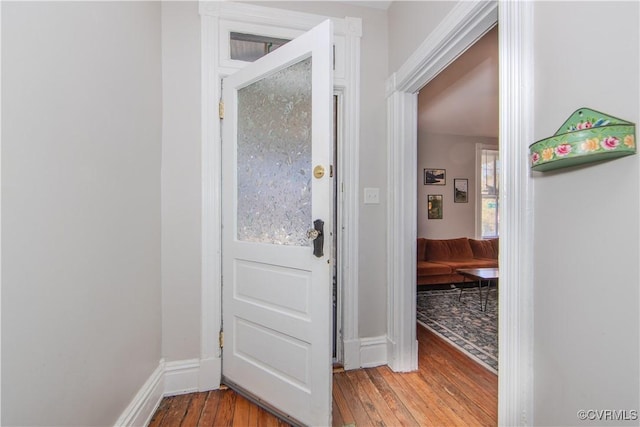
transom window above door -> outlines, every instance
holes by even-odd
[[[290,40],[259,35],[247,34],[236,32],[230,32],[230,59],[248,62],[253,62],[289,42]]]
[[[316,18],[310,18],[305,14],[296,14],[292,12],[286,12],[291,19],[286,26],[270,25],[258,22],[254,15],[251,22],[244,22],[234,19],[220,19],[217,34],[211,36],[216,42],[218,48],[212,57],[220,67],[222,75],[229,75],[238,70],[285,45],[290,41],[304,33],[306,28],[310,28],[321,22]],[[335,25],[333,65],[335,84],[340,87],[348,86],[346,67],[347,60],[355,51],[352,44],[347,51],[346,38],[361,34],[361,22],[356,18],[347,18],[343,20],[333,19]],[[222,2],[202,2],[205,9],[210,7],[218,13],[225,9],[237,7],[237,4]],[[242,4],[239,8],[248,10],[256,7]],[[266,20],[274,23],[274,18],[265,13]],[[271,8],[259,8],[263,11]]]

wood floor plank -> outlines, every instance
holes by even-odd
[[[287,426],[290,424],[285,423],[275,416],[269,412],[263,409],[258,407],[258,426],[263,427],[279,427],[282,425]]]
[[[423,393],[423,397],[425,401],[429,402],[439,418],[453,425],[467,425],[468,423],[464,416],[467,413],[460,414],[460,409],[457,404],[453,409],[448,403],[448,398],[450,397],[445,389],[440,386],[434,387],[430,387],[430,384],[425,382],[421,373],[417,373],[411,377],[415,380],[408,384],[413,389],[415,393]],[[466,416],[472,420],[476,420],[472,417]]]
[[[342,420],[343,425],[353,424],[356,421],[347,402],[344,396],[344,392],[336,380],[336,376],[339,374],[334,374],[333,387],[333,400],[335,404],[339,409]],[[334,427],[338,424],[333,423]]]
[[[497,420],[497,376],[473,361],[451,345],[429,331],[429,336],[424,336],[425,332],[419,326],[418,331],[422,336],[421,343],[427,342],[426,351],[419,352],[419,361],[421,372],[428,374],[435,382],[447,385],[448,390],[453,392],[462,399],[466,399],[469,410],[475,413],[479,409],[491,420]]]
[[[269,427],[279,427],[280,423],[280,419],[272,414],[267,412],[266,421],[266,426]]]
[[[259,413],[261,409],[256,405],[252,404],[251,404],[249,409],[248,420],[248,425],[251,426],[259,426]]]
[[[333,426],[340,427],[354,423],[357,427],[376,426],[472,426],[476,425],[493,426],[497,425],[497,399],[498,381],[496,375],[479,365],[457,349],[431,332],[419,326],[418,331],[419,351],[418,356],[419,370],[411,373],[394,373],[387,366],[335,373],[333,377]],[[231,390],[226,389],[164,398],[150,421],[149,427],[176,426],[229,426],[290,427],[289,425]]]
[[[419,372],[425,383],[426,389],[434,391],[431,399],[438,399],[441,403],[441,408],[447,417],[453,419],[458,418],[460,423],[467,425],[482,425],[491,424],[492,420],[482,411],[478,410],[477,405],[470,404],[467,392],[474,396],[479,391],[475,383],[468,383],[464,393],[456,383],[451,381],[452,377],[467,376],[468,373],[473,371],[486,373],[490,373],[451,345],[436,337],[433,333],[428,333],[427,329],[418,325],[418,333],[421,337],[419,355]],[[442,376],[444,370],[449,376]],[[488,401],[492,400],[489,396]]]
[[[474,361],[451,344],[419,324],[418,323],[417,331],[419,343],[419,354],[425,356],[422,361],[429,365],[434,364],[443,369],[441,373],[457,373],[459,367],[464,366],[463,375],[458,375],[459,379],[466,381],[468,386],[484,389],[489,393],[493,393],[494,389],[497,390],[497,376]]]
[[[218,410],[221,394],[222,392],[218,390],[208,392],[207,396],[201,416],[199,421],[198,426],[207,427],[212,426],[216,416]]]
[[[185,415],[180,425],[186,427],[190,427],[197,426],[208,394],[207,392],[194,393],[190,402]]]
[[[395,374],[387,367],[383,367],[380,372],[387,383],[394,389],[410,412],[418,421],[420,425],[447,425],[446,418],[444,418],[434,403],[424,398],[423,392],[416,392],[410,384],[414,379],[415,373],[407,373]]]
[[[193,394],[184,394],[173,397],[171,404],[160,425],[164,427],[164,426],[171,427],[180,426],[181,422],[185,415],[189,406],[190,401],[193,397]]]
[[[351,411],[356,426],[368,426],[373,425],[371,420],[361,401],[358,398],[353,386],[348,380],[346,372],[334,374],[334,382],[341,388],[346,401]]]
[[[345,424],[339,407],[338,406],[335,397],[332,400],[332,426],[342,426]]]
[[[376,390],[365,371],[361,369],[347,372],[347,376],[353,384],[359,398],[363,403],[370,417],[375,425],[380,425],[397,426],[402,424],[391,409],[389,408],[381,394]]]
[[[473,406],[469,404],[469,400],[466,395],[450,385],[443,386],[439,386],[440,382],[430,373],[426,373],[421,371],[421,375],[426,385],[433,390],[442,403],[444,409],[454,412],[457,417],[461,420],[463,424],[468,426],[485,425],[490,422],[489,418],[482,410],[474,410]],[[447,416],[453,418],[447,412]]]
[[[235,408],[235,402],[238,395],[231,390],[222,390],[217,412],[212,425],[222,427],[226,426],[229,427],[233,425],[234,412]]]
[[[245,427],[250,425],[249,422],[250,409],[251,403],[247,399],[240,395],[236,397],[233,421],[233,427]]]
[[[381,397],[385,402],[388,408],[393,412],[399,423],[399,425],[406,426],[413,426],[418,425],[418,422],[402,402],[400,398],[382,377],[379,372],[379,368],[373,368],[365,370],[370,380],[373,387],[377,390]]]
[[[477,423],[484,424],[490,423],[497,418],[495,412],[493,417],[486,411],[482,409],[481,405],[494,399],[484,399],[475,392],[461,388],[447,378],[443,378],[436,370],[425,369],[422,373],[425,382],[428,386],[433,387],[438,384],[447,384],[440,388],[440,394],[446,405],[454,410],[459,414],[461,418],[465,419],[467,424],[473,424]]]
[[[163,419],[169,408],[171,404],[171,398],[163,398],[160,403],[159,406],[153,416],[148,425],[148,427],[159,427],[161,424]]]

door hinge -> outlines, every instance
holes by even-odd
[[[224,103],[225,102],[221,101],[219,103],[219,117],[220,119],[224,119]]]
[[[223,348],[224,344],[224,333],[225,332],[221,331],[219,333],[219,347],[222,348]]]

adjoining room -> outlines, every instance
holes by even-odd
[[[422,89],[418,97],[418,141],[417,284],[417,322],[457,348],[492,372],[497,374],[498,364],[498,237],[499,179],[500,167],[498,145],[498,30],[494,27]]]

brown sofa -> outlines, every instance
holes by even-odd
[[[468,268],[498,268],[498,239],[477,240],[466,238],[444,239],[435,239],[417,238],[417,285],[423,285],[461,283],[465,278],[456,272],[457,269]]]

